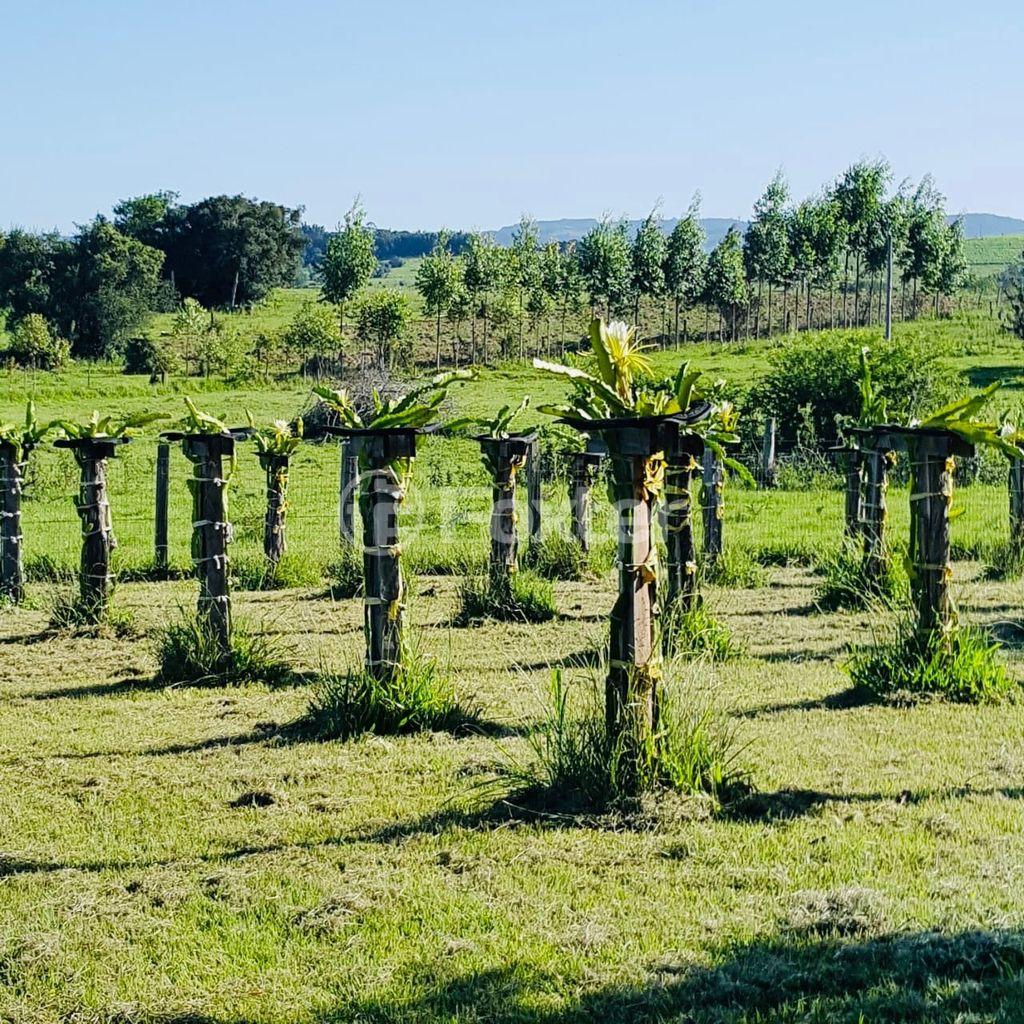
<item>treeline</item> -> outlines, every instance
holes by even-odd
[[[459,362],[463,325],[469,324],[468,359],[486,361],[494,355],[507,358],[564,348],[572,319],[586,310],[643,324],[647,335],[678,342],[693,332],[688,318],[698,310],[703,314],[703,337],[767,336],[780,329],[869,325],[882,317],[890,252],[897,291],[897,319],[917,316],[927,299],[938,313],[941,299],[956,292],[967,274],[962,224],[948,221],[943,199],[928,176],[914,188],[905,182],[894,188],[891,167],[883,161],[855,163],[816,195],[794,202],[783,174],[776,174],[754,206],[754,216],[742,234],[734,228],[707,254],[697,200],[666,237],[655,210],[632,233],[626,221],[602,220],[576,243],[539,245],[536,224],[523,217],[507,247],[498,247],[488,235],[469,234],[457,251],[443,233],[417,269],[416,285],[433,325],[435,362],[442,363],[442,329],[448,324],[454,362]],[[344,306],[368,280],[375,265],[375,239],[357,206],[339,232],[329,240],[321,265],[324,300]],[[359,309],[389,310],[389,334],[378,327],[357,328],[357,336],[387,362],[401,351],[404,328],[403,296],[370,295]]]
[[[436,246],[440,231],[415,231],[386,229],[373,227],[375,257],[382,263],[395,259],[407,259],[420,257],[429,253]],[[306,242],[302,257],[303,264],[316,272],[323,262],[329,241],[337,232],[328,231],[321,225],[302,223],[301,229]],[[455,254],[461,253],[468,243],[469,232],[454,232],[447,236],[449,249]]]
[[[301,211],[240,196],[215,196],[187,205],[178,204],[176,193],[161,192],[118,202],[111,218],[98,216],[68,239],[55,233],[34,234],[16,229],[0,236],[0,307],[14,339],[13,357],[43,366],[59,361],[65,348],[78,357],[120,356],[153,311],[176,309],[183,298],[192,298],[208,307],[234,307],[258,302],[274,288],[293,283],[305,242],[300,229]]]

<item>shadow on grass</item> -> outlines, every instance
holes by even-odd
[[[811,698],[786,702],[768,703],[733,712],[736,718],[756,718],[770,715],[801,711],[824,710],[847,710],[879,703],[876,697],[867,688],[853,686],[821,698]]]
[[[543,671],[551,669],[575,669],[601,667],[605,661],[605,645],[595,645],[558,658],[515,664],[513,668],[524,671]]]
[[[106,682],[70,687],[58,688],[37,692],[25,693],[24,698],[32,700],[40,700],[73,699],[121,695],[131,693],[164,689],[164,684],[157,681],[150,675],[140,674]]]
[[[639,981],[598,987],[521,961],[455,976],[434,958],[407,979],[409,994],[396,999],[360,993],[301,1019],[317,1024],[360,1021],[366,1024],[409,1024],[461,1020],[487,1021],[491,1024],[581,1024],[599,1022],[634,1024],[666,1020],[775,1024],[794,1021],[948,1022],[966,1020],[1016,1020],[1024,981],[1024,937],[1012,930],[896,933],[856,940],[789,933],[717,948],[708,966],[672,960],[641,966]],[[192,1014],[108,1016],[112,1024],[248,1024],[237,1016],[213,1018]]]

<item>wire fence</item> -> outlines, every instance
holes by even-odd
[[[733,474],[724,491],[724,536],[726,549],[739,548],[764,562],[807,561],[841,544],[844,528],[844,486],[834,455],[824,446],[812,449],[789,445],[776,453],[775,488],[750,487]],[[431,438],[417,459],[402,509],[402,541],[423,571],[445,564],[445,553],[457,548],[479,563],[486,557],[492,493],[474,444]],[[72,570],[79,562],[81,534],[75,507],[79,472],[69,452],[37,451],[30,464],[23,506],[24,551],[28,564]],[[294,556],[325,564],[339,552],[339,445],[306,444],[293,456],[288,491],[287,525],[288,551]],[[156,530],[156,443],[142,438],[123,448],[123,455],[107,463],[109,495],[117,541],[116,566],[124,571],[153,565]],[[966,463],[959,468],[952,536],[956,558],[985,558],[1009,540],[1009,502],[1005,471]],[[251,446],[240,445],[229,491],[228,513],[234,529],[234,556],[260,554],[266,502],[264,477]],[[169,564],[183,569],[190,565],[191,499],[187,483],[193,469],[175,444],[170,449],[168,536]],[[569,534],[571,520],[567,456],[563,466],[548,456],[542,489],[542,532]],[[904,473],[897,464],[888,493],[887,533],[896,546],[904,542],[909,528],[909,492]],[[617,520],[600,478],[593,491],[591,534],[595,547],[614,542]],[[520,533],[525,542],[527,520],[525,486],[518,489]],[[749,451],[742,460],[755,475],[760,475],[759,455]],[[702,534],[698,471],[695,489],[698,542]]]

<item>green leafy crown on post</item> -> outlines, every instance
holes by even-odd
[[[297,418],[294,428],[285,420],[274,420],[270,428],[261,428],[257,426],[251,412],[247,410],[246,414],[249,425],[252,430],[251,437],[254,441],[259,454],[288,457],[302,444],[304,427],[302,417]]]
[[[75,421],[63,419],[54,422],[69,438],[78,440],[82,439],[105,440],[131,436],[150,424],[167,418],[166,414],[141,412],[124,417],[107,416],[102,418],[96,410],[87,421]]]
[[[393,429],[419,429],[437,423],[439,408],[445,399],[451,384],[476,379],[475,370],[456,370],[435,375],[425,384],[409,391],[403,397],[394,399],[383,398],[374,390],[372,397],[374,411],[365,419],[360,415],[345,389],[335,389],[316,384],[312,390],[326,405],[337,413],[343,425],[352,429],[380,430]]]
[[[49,433],[59,429],[60,425],[58,421],[41,423],[37,420],[34,401],[28,400],[24,422],[20,424],[9,422],[0,423],[0,443],[8,444],[14,448],[19,461],[27,456],[31,450],[44,440]]]

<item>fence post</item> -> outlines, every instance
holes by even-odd
[[[354,494],[358,479],[358,457],[352,438],[343,438],[340,443],[339,510],[339,531],[340,541],[343,546],[353,544],[355,540],[354,525]]]
[[[949,438],[922,436],[910,446],[912,475],[912,528],[916,534],[916,557],[914,589],[918,613],[918,635],[922,642],[947,635],[954,627],[955,611],[951,598],[949,583],[951,576],[950,555],[949,510],[952,501],[954,461]]]
[[[157,569],[167,569],[169,559],[168,526],[170,452],[170,442],[160,441],[157,446],[155,493],[154,558]]]
[[[0,445],[0,525],[0,596],[15,604],[20,603],[24,598],[25,585],[22,552],[21,513],[22,483],[24,466],[24,449],[20,450],[22,461],[19,461],[19,449],[13,444],[3,441]]]
[[[776,443],[777,421],[773,416],[766,419],[762,445],[761,460],[760,468],[762,485],[769,488],[774,487],[776,483]]]
[[[862,527],[863,533],[865,575],[871,582],[880,582],[887,574],[889,562],[885,536],[886,496],[888,482],[887,471],[887,453],[878,447],[878,441],[873,441],[871,447],[862,450],[864,472],[863,477]]]
[[[722,522],[724,511],[723,493],[724,479],[724,467],[721,461],[709,447],[704,452],[702,466],[702,504],[704,535],[703,547],[705,559],[709,565],[714,563],[723,551],[723,526]]]
[[[571,517],[571,531],[583,552],[589,552],[589,529],[591,498],[591,489],[596,478],[602,456],[594,451],[572,453],[568,487]]]
[[[1009,464],[1008,476],[1009,498],[1010,539],[1010,553],[1013,560],[1018,561],[1024,557],[1024,459],[1010,459]]]
[[[845,449],[843,457],[845,464],[845,503],[844,516],[846,537],[852,540],[858,536],[862,528],[863,510],[863,468],[860,449],[856,446],[851,445]]]
[[[540,441],[535,439],[530,447],[527,459],[528,534],[530,543],[539,543],[541,539],[542,527],[541,492]]]

